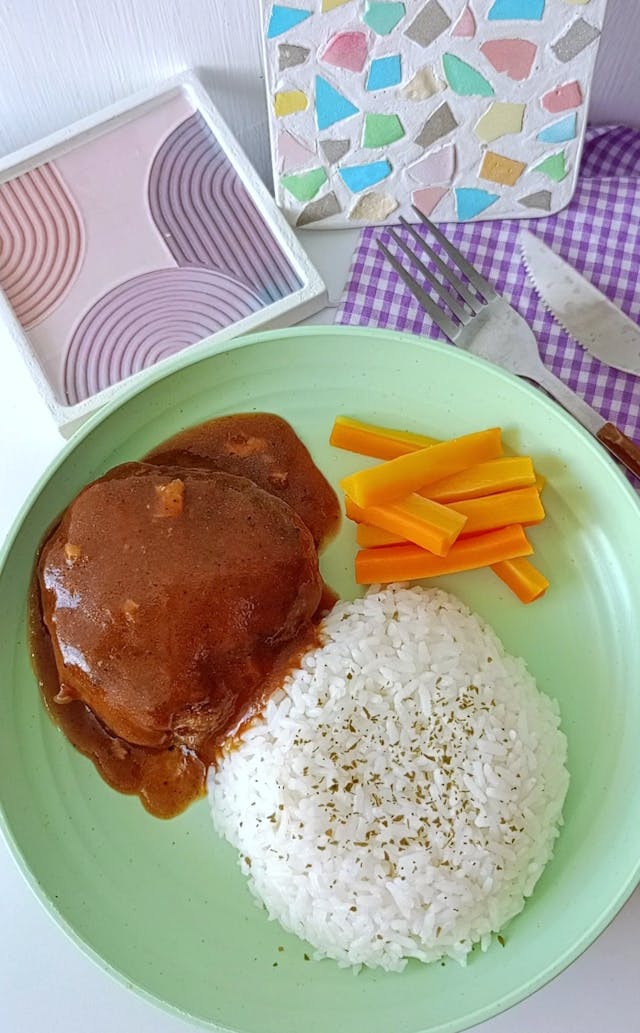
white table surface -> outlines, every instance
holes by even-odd
[[[254,0],[235,0],[226,7],[221,26],[215,14],[224,0],[94,0],[90,3],[69,2],[51,22],[52,0],[0,0],[0,151],[19,146],[133,90],[188,66],[204,65],[225,93],[218,101],[260,170],[265,172],[264,115],[258,72],[257,41],[238,29]],[[6,846],[0,838],[0,1033],[131,1033],[185,1033],[200,1028],[166,1014],[116,983],[79,952],[46,914],[24,882]],[[563,974],[519,1006],[476,1028],[476,1033],[640,1033],[640,993],[638,986],[640,927],[640,890],[633,897],[597,942]],[[4,536],[28,491],[63,443],[17,355],[0,335],[0,541]],[[640,18],[630,18],[635,0],[610,0],[610,28],[601,50],[616,58],[600,64],[592,109],[600,120],[620,118],[640,124],[637,96],[637,51],[640,44]],[[355,241],[353,233],[341,234],[338,248],[324,233],[306,234],[304,241],[335,296],[343,282]],[[332,321],[330,310],[320,321]]]

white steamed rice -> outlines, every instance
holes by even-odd
[[[367,965],[400,971],[410,956],[426,962],[449,956],[463,962],[475,942],[486,948],[495,933],[523,908],[553,850],[568,784],[565,737],[560,730],[557,704],[538,691],[522,660],[507,655],[494,632],[454,597],[438,589],[394,586],[371,590],[364,598],[337,605],[323,624],[324,645],[307,654],[280,694],[208,780],[215,828],[237,848],[253,894],[283,926],[313,944],[318,958],[328,956],[342,965]]]

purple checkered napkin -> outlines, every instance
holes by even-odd
[[[445,226],[446,234],[533,328],[545,364],[604,416],[637,440],[640,435],[640,379],[602,364],[577,345],[544,308],[527,277],[517,243],[519,229],[527,227],[589,279],[633,320],[640,321],[640,132],[625,127],[601,127],[588,130],[577,189],[569,206],[558,214],[540,219],[469,223]],[[348,284],[336,316],[336,323],[383,328],[443,339],[442,334],[386,262],[376,243],[390,241],[386,228],[364,230],[352,263]]]

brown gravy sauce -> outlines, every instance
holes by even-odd
[[[32,580],[29,604],[29,630],[32,661],[47,712],[77,750],[89,758],[108,785],[123,793],[138,795],[145,808],[156,817],[169,818],[181,813],[191,802],[205,793],[206,768],[220,757],[221,750],[229,748],[308,649],[318,644],[318,626],[321,616],[330,609],[337,597],[326,586],[312,620],[280,652],[270,650],[267,665],[262,657],[262,679],[243,696],[244,718],[226,730],[225,737],[212,738],[194,748],[174,743],[161,749],[137,745],[112,733],[87,704],[76,698],[62,704],[54,699],[62,690],[51,637],[45,621],[37,560]],[[288,423],[271,414],[240,414],[212,420],[185,431],[154,449],[142,462],[175,469],[221,471],[246,478],[288,504],[309,528],[318,549],[337,532],[341,511],[335,494]],[[44,538],[44,549],[60,525],[56,524]]]

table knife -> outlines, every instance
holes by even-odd
[[[525,266],[535,289],[541,300],[557,321],[579,344],[602,362],[628,373],[640,375],[640,327],[624,314],[592,284],[533,234],[522,229],[518,238]]]

